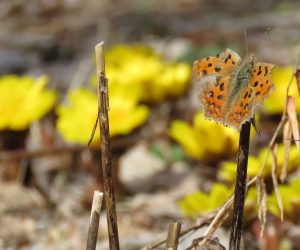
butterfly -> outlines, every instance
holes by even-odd
[[[233,51],[227,48],[225,51],[215,56],[211,56],[194,61],[192,73],[193,82],[200,85],[200,93],[198,97],[204,109],[205,117],[227,126],[240,130],[241,126],[244,122],[248,121],[253,117],[255,108],[259,105],[263,103],[264,99],[267,98],[274,88],[271,78],[271,72],[274,65],[267,63],[256,63],[254,66],[254,56],[250,55],[245,61],[242,61],[239,55]]]

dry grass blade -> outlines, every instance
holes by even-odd
[[[258,212],[258,216],[260,221],[261,229],[260,236],[262,237],[265,227],[266,222],[267,206],[267,198],[266,187],[263,178],[257,178],[256,182],[258,197],[258,207],[259,205]]]
[[[300,95],[300,69],[296,69],[295,74],[296,79],[297,83],[298,91],[299,97]]]
[[[295,101],[294,97],[290,96],[288,96],[287,103],[287,112],[289,119],[293,136],[296,145],[299,150],[300,147],[300,141],[298,124],[297,117]]]
[[[290,151],[291,141],[292,134],[291,125],[289,120],[287,120],[284,125],[283,128],[283,135],[284,153],[284,159],[282,168],[280,178],[281,182],[283,182],[285,181],[287,172],[289,155]]]
[[[276,143],[272,148],[271,152],[272,158],[272,179],[274,187],[274,190],[276,195],[278,206],[280,210],[281,218],[282,221],[283,219],[283,206],[281,197],[278,186],[277,176],[276,172],[277,168],[277,160],[278,146]]]

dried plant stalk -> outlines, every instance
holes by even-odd
[[[169,226],[168,235],[166,243],[166,250],[177,250],[180,233],[181,226],[181,222],[177,221],[173,222],[171,222]]]
[[[240,250],[240,243],[243,227],[243,219],[244,205],[246,193],[246,183],[247,173],[248,159],[250,136],[250,132],[251,126],[250,122],[245,122],[242,126],[240,133],[239,148],[238,154],[237,173],[235,186],[234,199],[233,215],[232,219],[230,240],[229,247],[230,250]]]
[[[109,132],[108,109],[109,109],[108,94],[108,81],[105,75],[104,48],[104,41],[95,46],[96,66],[98,81],[98,117],[100,128],[100,137],[102,172],[103,172],[104,194],[106,211],[107,213],[107,219],[109,238],[110,250],[119,250],[119,242],[116,210],[114,186],[112,172],[112,167],[111,150]]]
[[[96,248],[98,232],[99,222],[102,204],[103,198],[103,193],[98,191],[95,191],[93,196],[93,200],[90,218],[90,223],[88,232],[88,236],[87,241],[86,250],[95,250]]]

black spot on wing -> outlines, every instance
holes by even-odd
[[[252,89],[250,89],[248,96],[248,98],[251,98],[252,93]]]
[[[265,66],[265,72],[264,76],[267,76],[268,72],[268,68],[269,67]]]
[[[221,70],[221,67],[217,67],[219,66],[215,67],[215,71],[218,72],[222,71]]]
[[[223,91],[224,89],[224,83],[223,81],[220,85],[220,90]]]

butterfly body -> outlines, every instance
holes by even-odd
[[[251,57],[252,61],[248,60],[242,63],[241,64],[241,65],[235,74],[232,74],[230,86],[228,102],[230,102],[238,96],[242,89],[244,89],[248,84],[249,80],[251,76],[251,72],[253,67],[253,57],[252,59]],[[233,83],[236,82],[236,84]]]
[[[211,119],[230,127],[240,129],[242,123],[250,119],[253,115],[253,109],[258,105],[262,103],[264,99],[268,96],[273,88],[271,77],[271,72],[273,65],[265,63],[258,63],[254,66],[254,60],[253,55],[249,56],[246,60],[242,62],[238,54],[227,48],[223,53],[219,54],[214,57],[203,58],[194,62],[193,67],[193,79],[195,83],[200,84],[200,90],[199,99],[204,109],[205,116],[209,119]]]

